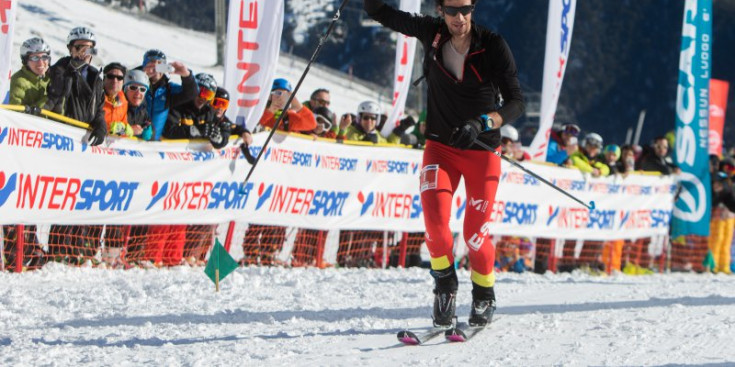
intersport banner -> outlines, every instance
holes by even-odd
[[[570,51],[576,7],[576,0],[549,0],[549,8],[547,24],[546,45],[541,103],[539,128],[530,146],[529,152],[534,160],[545,161],[547,153],[548,144],[564,76]]]
[[[224,86],[230,94],[230,106],[226,113],[229,119],[252,130],[257,123],[265,108],[278,62],[284,14],[284,1],[262,0],[231,0],[229,7],[224,72]]]
[[[0,103],[7,103],[9,96],[9,92],[11,69],[12,44],[13,38],[17,0],[0,0],[0,51],[2,51],[0,54]]]
[[[380,133],[387,137],[398,124],[404,113],[407,95],[410,87],[416,47],[416,39],[399,33],[396,43],[395,72],[394,70],[394,88],[392,106],[392,110],[389,115],[387,120],[389,123],[385,123]],[[400,10],[412,13],[420,13],[421,0],[401,0],[400,5]]]
[[[420,203],[419,180],[422,151],[402,148],[346,145],[277,134],[267,148],[249,183],[240,187],[250,167],[236,145],[213,151],[208,143],[148,142],[111,137],[99,148],[80,143],[86,131],[40,118],[0,109],[0,207],[0,224],[210,224],[231,221],[324,229],[368,229],[398,231],[424,231],[423,210]],[[674,186],[669,176],[636,176],[592,179],[575,170],[546,165],[528,164],[529,168],[585,201],[594,200],[598,208],[590,212],[527,174],[503,163],[497,200],[493,205],[479,198],[466,197],[462,182],[452,202],[450,224],[454,231],[460,232],[465,212],[475,210],[492,213],[488,227],[491,233],[525,236],[594,239],[635,238],[668,233]],[[255,134],[250,153],[258,154],[268,134]]]
[[[729,88],[729,82],[716,79],[710,79],[710,95],[709,118],[709,154],[722,155],[723,139],[722,141]]]
[[[710,81],[712,6],[712,0],[686,0],[684,10],[678,79],[676,106],[676,143],[674,154],[676,163],[682,171],[678,178],[682,189],[673,211],[672,232],[674,236],[691,234],[705,236],[709,236],[711,208],[709,162],[708,152],[709,146],[709,107],[710,103],[709,90]]]

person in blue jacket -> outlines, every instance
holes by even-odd
[[[145,97],[152,128],[152,140],[160,141],[170,110],[193,100],[197,95],[198,89],[192,73],[183,63],[176,61],[168,63],[166,55],[162,51],[155,49],[146,51],[141,68],[149,76],[150,86]],[[181,76],[181,85],[171,82],[168,74],[176,74]]]
[[[546,161],[559,165],[565,165],[565,164],[573,152],[568,149],[573,145],[568,144],[572,138],[576,138],[579,134],[581,130],[577,124],[565,124],[558,130],[552,130],[547,151]]]

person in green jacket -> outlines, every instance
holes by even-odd
[[[42,39],[38,37],[33,37],[23,42],[20,49],[20,54],[23,66],[20,70],[13,74],[11,78],[10,89],[9,104],[14,105],[24,105],[38,108],[37,112],[39,112],[46,102],[47,98],[46,90],[50,80],[47,73],[48,72],[51,60],[50,54],[51,50],[48,44]]]
[[[394,133],[390,134],[388,138],[383,137],[377,129],[378,123],[381,116],[381,109],[377,102],[369,101],[364,101],[358,107],[357,120],[357,124],[352,123],[351,115],[347,114],[343,115],[339,125],[339,131],[337,135],[337,139],[345,140],[371,142],[375,144],[382,143],[387,143],[398,144],[401,136]]]
[[[603,164],[604,158],[600,153],[603,145],[603,140],[601,136],[595,133],[591,133],[586,135],[581,145],[581,149],[575,152],[570,156],[573,166],[586,173],[591,173],[593,177],[608,176],[610,173],[610,169],[604,162]]]

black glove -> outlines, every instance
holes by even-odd
[[[364,138],[361,140],[371,142],[375,144],[379,143],[378,142],[378,138],[377,133],[373,133],[369,134],[366,134]]]
[[[240,145],[240,148],[247,162],[252,165],[255,163],[256,158],[251,154],[248,146],[245,142]]]
[[[88,144],[91,146],[97,146],[101,144],[105,141],[105,139],[107,132],[105,128],[94,128],[91,132],[89,137],[88,140]]]
[[[408,128],[412,127],[416,124],[414,119],[410,116],[407,116],[407,117],[403,119],[399,122],[399,126],[395,127],[392,133],[398,136],[402,136]]]
[[[464,150],[470,148],[478,137],[482,129],[483,124],[480,118],[473,118],[464,122],[464,124],[460,127],[455,128],[449,140],[449,145],[450,145],[456,148]]]
[[[25,105],[24,113],[31,114],[31,115],[40,116],[41,112],[41,108],[40,108],[37,106],[33,106]]]

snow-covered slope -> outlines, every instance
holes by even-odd
[[[162,49],[170,59],[182,61],[195,72],[210,72],[221,82],[224,68],[213,66],[216,62],[216,47],[214,35],[156,23],[127,13],[120,12],[86,0],[24,0],[18,2],[16,31],[14,36],[13,69],[17,70],[21,66],[19,54],[20,45],[25,39],[35,36],[43,37],[52,47],[54,60],[67,55],[66,36],[73,27],[86,26],[92,28],[98,39],[97,46],[99,54],[92,62],[97,66],[116,61],[130,67],[139,66],[145,51],[152,48]],[[332,94],[332,109],[338,114],[355,111],[359,103],[368,99],[379,100],[379,91],[374,91],[345,79],[341,73],[316,67],[311,69],[297,95],[300,100],[307,100],[312,90],[325,86]],[[290,59],[287,55],[281,55],[276,77],[287,77],[295,86],[305,67],[304,62]]]
[[[402,327],[424,328],[430,325],[432,283],[426,270],[413,268],[405,270],[240,268],[224,280],[219,294],[200,268],[110,270],[68,267],[50,263],[43,270],[21,274],[0,272],[0,365],[7,366],[465,366],[732,366],[735,360],[735,276],[684,274],[641,276],[592,277],[582,274],[541,275],[531,274],[499,274],[496,285],[499,307],[491,328],[464,345],[449,345],[438,339],[417,347],[398,347],[395,335]],[[460,318],[467,318],[470,299],[469,273],[461,271],[457,310]]]

